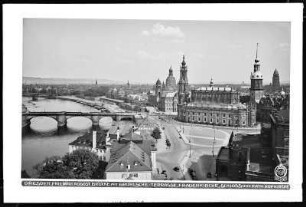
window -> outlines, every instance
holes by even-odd
[[[207,118],[205,116],[204,121],[205,122],[207,122]]]
[[[226,124],[226,120],[223,120],[223,124]]]
[[[214,122],[213,121],[213,119],[210,119],[210,123]]]
[[[226,114],[223,114],[223,117],[226,117]]]

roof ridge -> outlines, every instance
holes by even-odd
[[[140,150],[141,151],[146,155],[144,156],[148,156],[149,157],[146,152],[145,152],[136,144],[131,141],[125,146],[123,147],[128,148],[128,152],[127,150],[121,157],[116,160],[116,162],[112,163],[109,168],[108,166],[106,170],[107,172],[110,171],[114,166],[115,168],[115,164],[116,164],[120,161],[124,159],[124,157],[126,157],[129,153],[133,155],[133,156],[137,158],[138,162],[139,161],[145,166],[151,169],[151,166],[148,166],[145,162],[144,163],[140,157],[139,159],[139,156],[134,153],[133,152],[131,149],[131,145],[136,145]],[[148,159],[150,163],[150,158],[148,158]]]
[[[137,146],[138,149],[146,155],[144,156],[147,156],[150,163],[150,155],[149,155],[140,147],[135,143],[132,143],[136,146]],[[142,161],[142,159],[139,159],[143,164],[150,168],[151,168],[151,166],[147,166],[145,162]],[[132,154],[138,158],[140,158],[132,151],[130,151]]]

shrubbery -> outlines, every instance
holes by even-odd
[[[66,154],[64,157],[55,156],[47,158],[41,163],[37,164],[34,168],[37,174],[33,177],[42,178],[53,178],[62,179],[68,178],[79,179],[92,179],[99,167],[99,160],[97,155],[89,151],[85,150],[77,150],[70,154]]]

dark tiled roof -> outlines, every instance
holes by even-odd
[[[218,159],[222,161],[229,161],[229,148],[222,147],[220,150],[219,154],[218,155]]]
[[[69,143],[69,145],[80,146],[88,147],[92,147],[93,136],[93,132],[89,132],[91,133],[87,133],[79,137],[75,140],[73,142]],[[101,131],[97,131],[96,140],[96,147],[99,149],[105,149],[105,141],[106,135],[105,133]]]
[[[134,142],[130,141],[129,143],[124,145],[119,143],[114,143],[113,147],[114,147],[111,151],[111,156],[108,164],[106,170],[106,172],[128,172],[126,171],[133,172],[146,171],[150,171],[152,170],[150,156],[136,144]],[[128,169],[128,166],[130,166],[130,169]]]
[[[139,142],[143,141],[143,137],[140,135],[131,131],[130,132],[126,134],[120,138],[120,143],[128,142],[130,141]]]
[[[289,113],[289,109],[283,109],[285,110],[280,110],[275,112],[275,113],[270,115],[270,118],[271,116],[273,122],[276,123],[283,123],[288,124],[289,122],[290,117]]]

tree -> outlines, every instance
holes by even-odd
[[[66,166],[70,169],[72,170],[73,174],[76,179],[87,179],[92,178],[93,175],[99,166],[99,160],[97,155],[87,150],[77,150],[70,154],[66,154],[63,158],[63,161]]]
[[[152,137],[156,139],[156,141],[161,138],[161,132],[159,128],[157,126],[153,131],[152,133]]]
[[[60,156],[52,156],[52,157],[46,158],[43,162],[38,164],[34,166],[36,173],[34,176],[34,177],[41,178],[52,178],[56,179],[65,178],[74,178],[73,174],[72,173],[64,164]]]
[[[92,178],[99,166],[99,161],[98,156],[90,151],[86,150],[77,150],[69,154],[69,153],[62,157],[56,156],[51,157],[47,158],[41,163],[37,164],[34,168],[36,172],[35,177],[40,178],[44,178],[65,179],[69,178],[80,179],[88,179]]]

